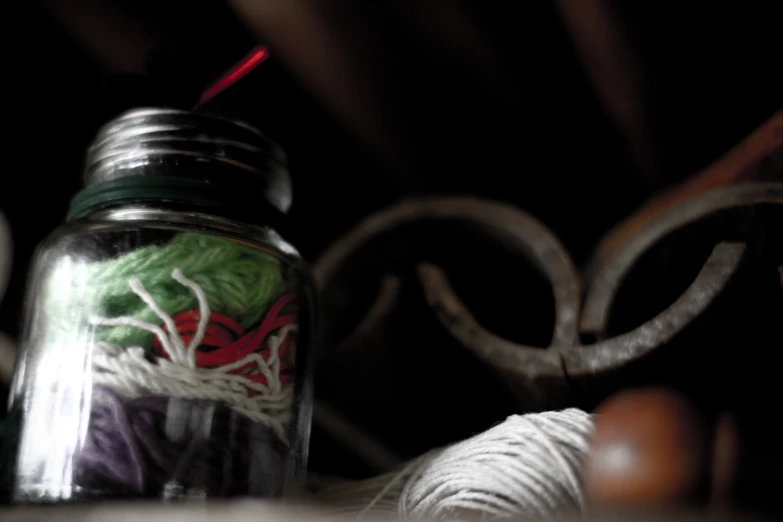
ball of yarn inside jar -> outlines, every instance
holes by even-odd
[[[74,475],[86,495],[104,495],[107,489],[115,496],[158,496],[163,492],[165,498],[173,499],[196,495],[207,498],[256,495],[262,497],[275,497],[281,493],[284,477],[282,472],[288,449],[269,427],[253,421],[218,402],[155,396],[124,399],[105,387],[96,387],[86,440],[74,459]]]

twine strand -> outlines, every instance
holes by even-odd
[[[404,519],[419,518],[501,518],[525,516],[550,516],[569,511],[580,511],[585,508],[580,474],[582,463],[588,451],[593,424],[591,415],[578,409],[511,416],[502,423],[474,437],[447,447],[429,452],[407,464],[398,471],[363,481],[347,482],[328,487],[317,494],[315,500],[330,514],[339,516],[354,515],[360,519],[375,515],[394,516]]]

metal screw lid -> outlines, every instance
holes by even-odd
[[[288,211],[292,201],[292,190],[284,152],[258,130],[244,123],[208,115],[167,108],[140,108],[123,113],[100,129],[88,150],[85,163],[84,182],[86,187],[123,178],[142,176],[166,177],[205,182],[223,188],[233,188],[238,192],[252,190],[269,205],[284,213]]]

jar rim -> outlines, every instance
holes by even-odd
[[[227,197],[222,206],[251,189],[266,204],[286,214],[292,202],[292,191],[285,152],[259,130],[245,122],[177,109],[143,107],[124,112],[101,127],[87,150],[84,171],[84,189],[73,199],[69,216],[83,215],[86,211],[122,201],[151,201],[175,197],[177,189],[183,192],[178,198],[202,205],[207,199],[213,207],[217,197]],[[149,182],[150,178],[165,179],[170,181]]]

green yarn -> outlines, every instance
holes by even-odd
[[[198,308],[198,302],[193,292],[172,279],[171,272],[178,267],[184,275],[199,284],[207,296],[211,310],[229,316],[246,329],[258,321],[271,302],[282,290],[283,283],[278,261],[267,254],[226,239],[198,233],[181,233],[164,245],[148,246],[114,259],[88,265],[86,278],[93,290],[91,313],[104,317],[132,316],[143,321],[159,324],[161,319],[130,289],[128,282],[132,277],[138,278],[164,311],[170,315]],[[153,335],[132,326],[100,327],[97,335],[98,339],[124,346],[149,346]]]

